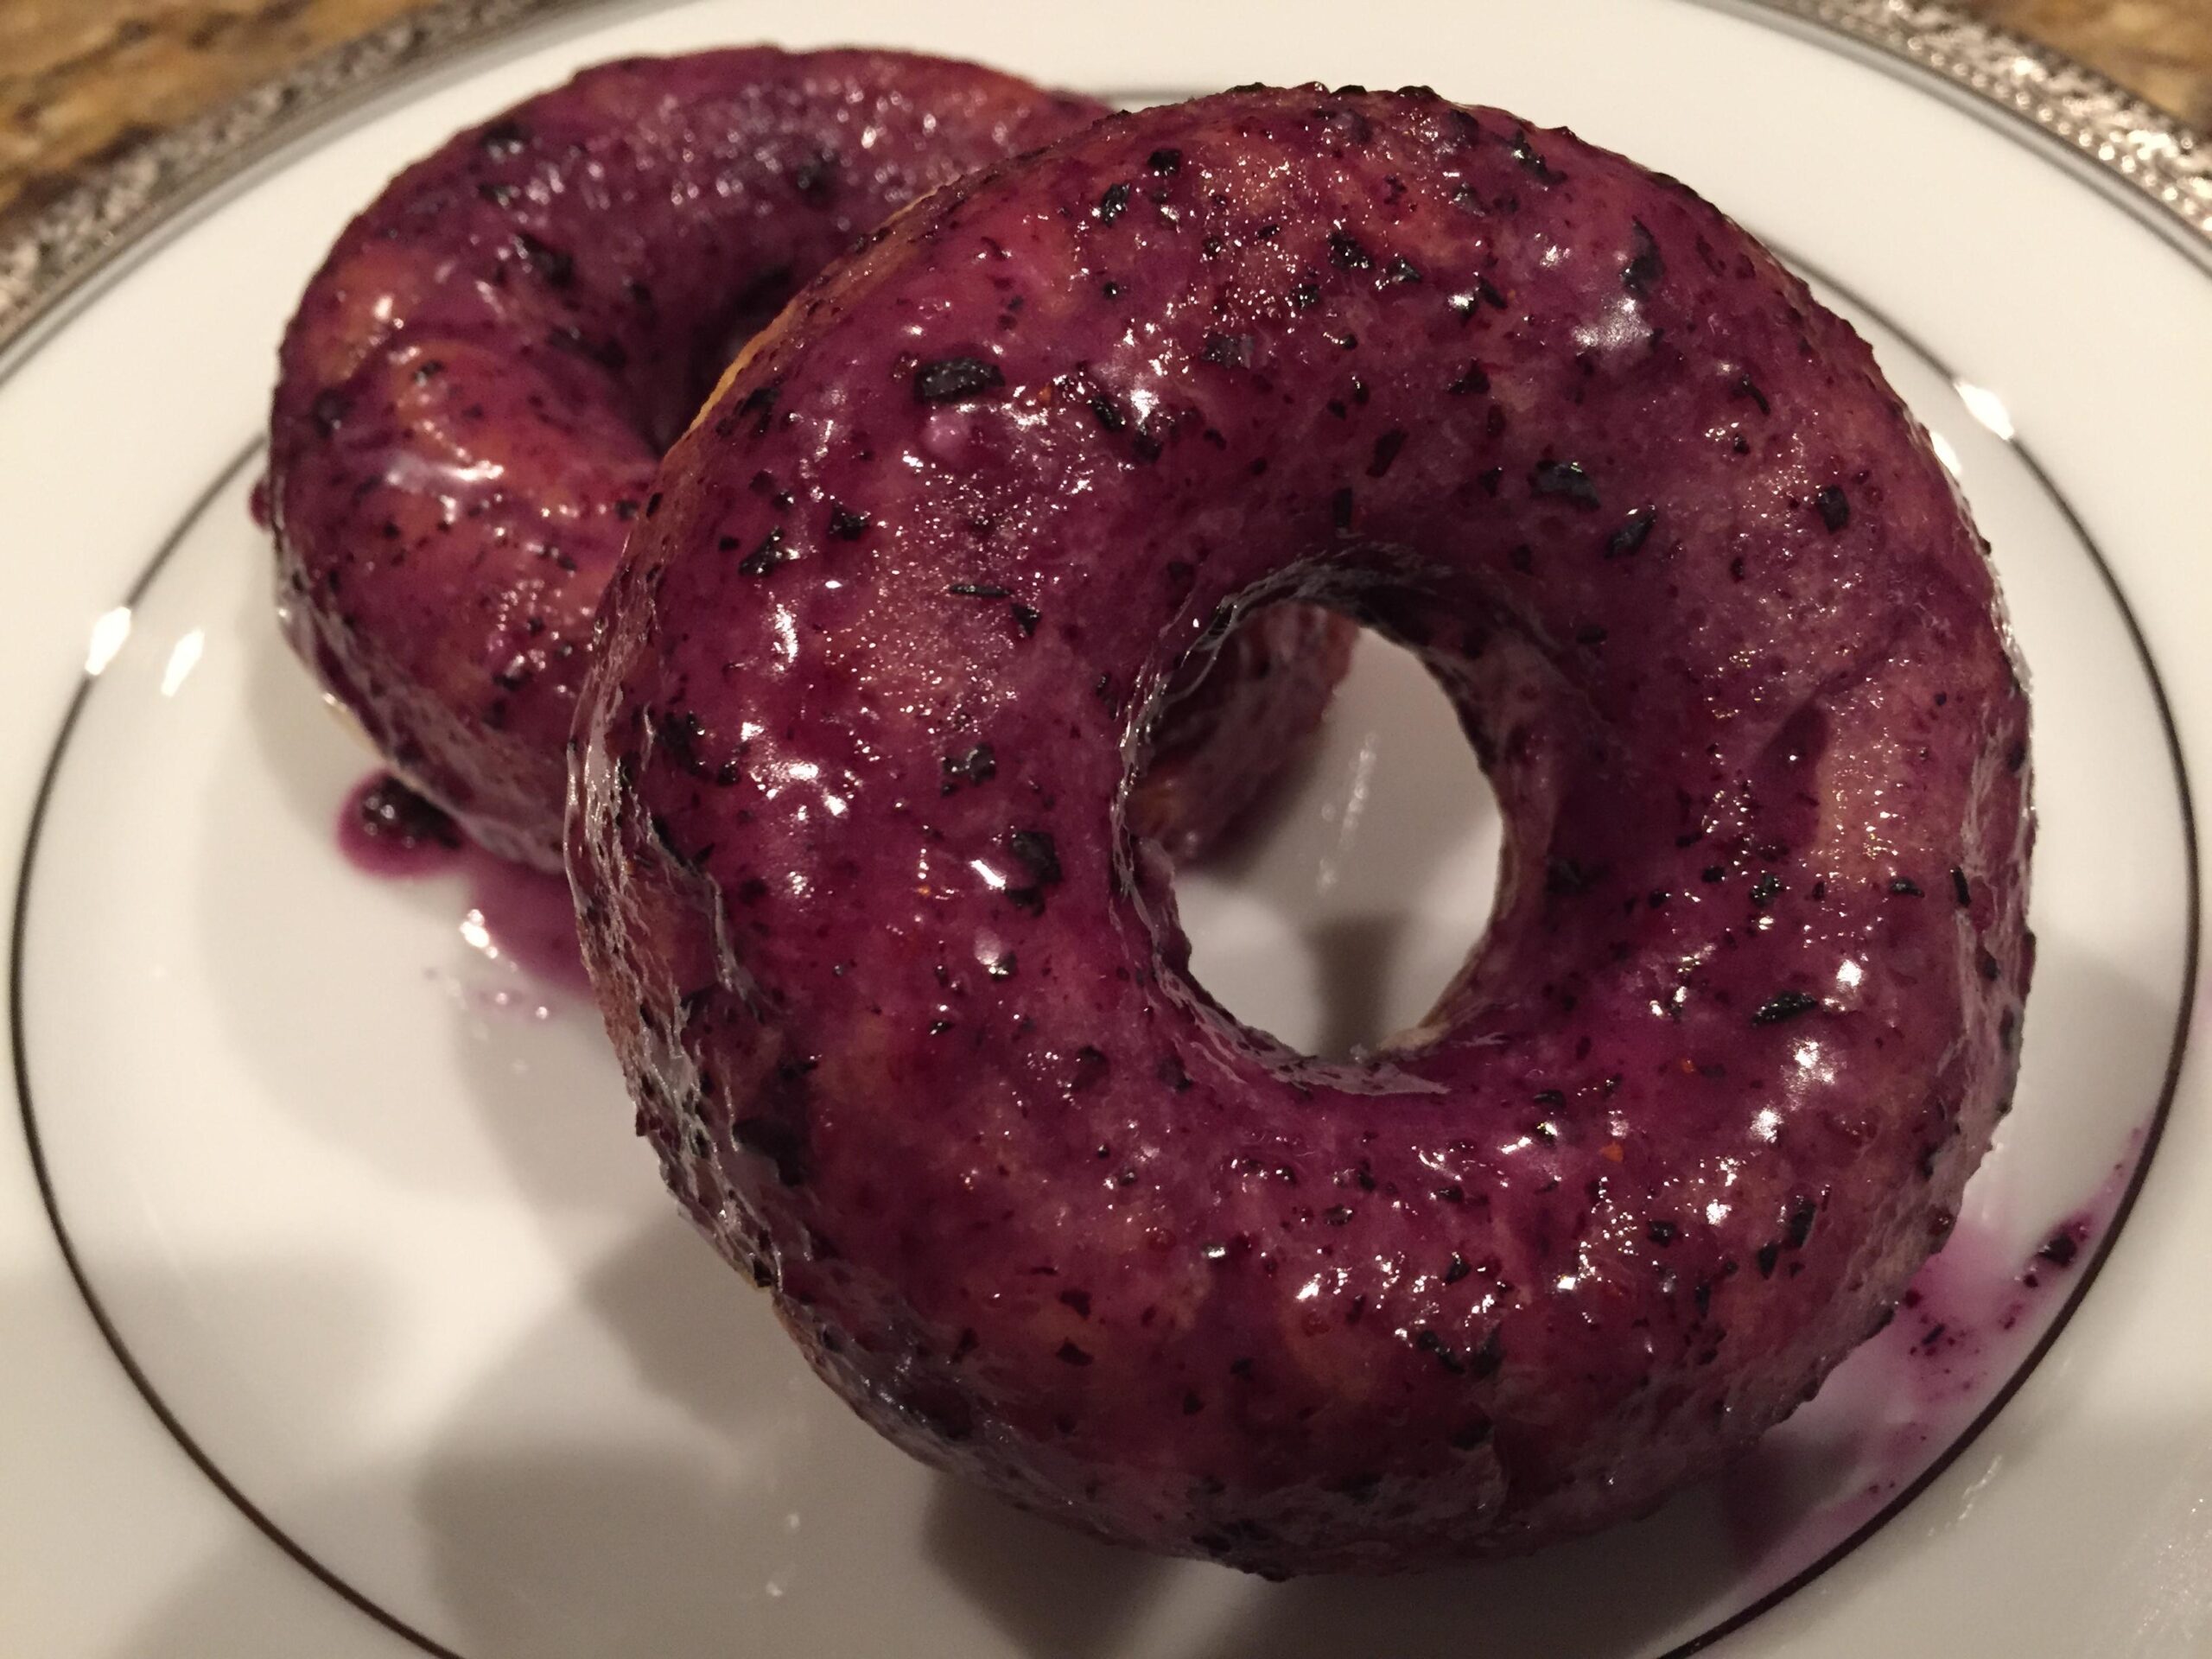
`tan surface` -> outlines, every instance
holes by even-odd
[[[0,221],[53,198],[82,171],[145,135],[177,123],[331,45],[404,14],[422,0],[0,0]],[[2082,59],[2202,130],[2212,126],[2212,0],[1967,0],[1970,7]]]

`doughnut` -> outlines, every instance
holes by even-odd
[[[1118,118],[934,194],[808,289],[667,460],[608,598],[580,709],[569,851],[589,969],[648,1139],[696,1224],[763,1287],[815,1369],[875,1428],[922,1459],[1107,1539],[1273,1574],[1391,1569],[1525,1549],[1637,1516],[1746,1449],[1878,1325],[1947,1230],[2012,1090],[2030,968],[2028,708],[1985,546],[1929,444],[1854,334],[1753,238],[1683,185],[1558,131],[1433,93],[1252,88]],[[1499,803],[1505,848],[1488,929],[1426,1020],[1374,1052],[1325,1063],[1237,1023],[1192,978],[1167,871],[1128,822],[1166,685],[1239,617],[1288,601],[1328,607],[1416,652],[1452,701]],[[994,775],[945,795],[944,760],[986,743]]]
[[[752,49],[604,64],[460,136],[404,173],[347,229],[307,290],[283,343],[270,429],[270,483],[283,615],[294,646],[396,768],[494,853],[557,869],[569,727],[597,601],[665,446],[683,428],[733,351],[805,279],[893,210],[972,168],[1088,124],[1103,107],[966,64],[887,52]]]

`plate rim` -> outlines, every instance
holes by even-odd
[[[260,161],[402,83],[542,23],[627,9],[624,0],[439,0],[418,11],[332,48],[200,115],[132,145],[0,238],[0,380],[8,378],[26,355],[16,351],[37,322],[188,208]],[[1764,26],[1801,31],[1867,51],[1880,66],[1917,84],[1954,92],[2018,137],[2033,135],[2082,161],[2190,252],[2212,267],[2212,144],[2189,125],[2075,59],[2009,28],[1971,16],[1954,0],[1694,0]]]
[[[2115,1204],[2088,1259],[2044,1331],[1973,1416],[1924,1467],[1847,1533],[1787,1577],[1664,1651],[1657,1659],[1692,1659],[1735,1636],[1812,1586],[1910,1509],[1999,1419],[2044,1363],[2088,1300],[2142,1195],[2170,1122],[2193,1038],[2204,946],[2203,855],[2194,788],[2174,704],[2141,622],[2101,545],[2024,439],[2016,435],[2005,440],[2054,507],[2065,518],[2117,611],[2152,695],[2176,791],[2186,878],[2184,949],[2165,1067]],[[103,668],[85,664],[47,744],[16,867],[12,912],[8,923],[3,1009],[20,1125],[35,1191],[64,1271],[114,1362],[178,1450],[243,1520],[324,1589],[426,1659],[467,1659],[466,1652],[448,1644],[359,1586],[290,1533],[283,1522],[238,1484],[168,1402],[151,1372],[140,1362],[72,1237],[38,1122],[24,1002],[34,879],[51,801],[80,718],[103,680]],[[258,435],[231,456],[176,516],[119,603],[135,608],[209,509],[262,454]],[[1791,267],[1815,276],[1893,333],[1909,351],[1955,385],[1958,377],[1941,353],[1875,302],[1795,251],[1782,250]]]
[[[442,0],[410,18],[341,45],[193,122],[137,145],[0,239],[0,384],[57,334],[105,276],[126,269],[225,188],[310,135],[338,129],[372,100],[550,23],[606,21],[650,7],[650,0]],[[2011,31],[1965,16],[1950,0],[1694,0],[1695,3],[1790,34],[1841,36],[1867,51],[1827,43],[1953,103],[1981,104],[1974,112],[2120,200],[2212,271],[2212,149],[2193,131],[2092,70]],[[2190,1033],[2200,951],[2187,953],[2181,1011],[2152,1128],[2101,1251],[2036,1349],[1946,1455],[1864,1529],[1868,1534],[1896,1516],[2005,1407],[2082,1303],[2139,1194],[2171,1105]],[[2085,531],[2083,534],[2151,677],[2180,788],[2190,861],[2192,945],[2197,935],[2198,849],[2187,772],[2166,691],[2133,611]],[[1766,1612],[1863,1541],[1857,1533],[1844,1546],[1674,1654],[1699,1651]],[[402,1624],[291,1548],[291,1561],[392,1633],[435,1656],[451,1651]],[[135,1370],[72,1259],[67,1265],[104,1337],[171,1436],[191,1454],[194,1447]],[[2071,89],[2033,107],[2029,63],[2072,80]],[[217,1491],[265,1535],[287,1542],[218,1472]],[[41,785],[41,799],[87,684],[79,687]],[[37,1182],[54,1217],[42,1164]]]

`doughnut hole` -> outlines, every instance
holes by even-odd
[[[1172,882],[1195,979],[1230,1015],[1295,1050],[1329,1060],[1351,1058],[1420,1025],[1463,965],[1491,913],[1497,887],[1502,835],[1498,803],[1449,699],[1418,656],[1371,630],[1342,624],[1350,669],[1294,763],[1280,748],[1264,758],[1285,769],[1200,857],[1178,865]],[[1230,658],[1241,639],[1278,613],[1307,608],[1286,605],[1254,613],[1223,649]]]

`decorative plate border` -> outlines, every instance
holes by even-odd
[[[594,0],[438,0],[421,10],[342,43],[223,105],[129,149],[0,238],[0,351],[4,351],[41,315],[103,264],[189,203],[291,139],[381,92],[412,71],[453,57],[537,21],[587,8]]]
[[[1751,0],[1752,6],[1820,25],[1929,72],[2033,124],[2171,213],[2212,247],[2212,149],[2201,134],[2084,64],[2014,31],[1968,16],[1949,0]]]
[[[232,102],[135,147],[0,239],[0,379],[9,348],[71,292],[185,207],[289,142],[415,73],[543,21],[582,12],[609,0],[440,0],[414,15],[334,48]],[[1702,0],[1754,17],[1764,13],[1845,36],[1916,74],[1932,74],[2063,143],[2177,221],[2184,242],[2212,257],[2212,150],[2195,131],[2083,65],[2013,32],[1967,16],[1948,0]],[[2173,1098],[2195,1007],[2201,902],[2195,812],[2172,715],[2142,633],[2101,553],[2042,467],[2021,448],[2021,456],[2070,521],[2103,575],[2150,676],[2179,785],[2190,857],[2190,948],[2174,1042],[2152,1129],[2100,1249],[2034,1351],[1954,1445],[1871,1521],[1794,1578],[1663,1656],[1684,1659],[1733,1633],[1821,1574],[1910,1503],[1989,1424],[2042,1359],[2086,1296],[2134,1205]],[[69,1241],[39,1146],[24,1053],[20,995],[30,868],[46,804],[70,734],[95,683],[86,678],[73,697],[41,779],[16,899],[9,988],[15,1080],[39,1184],[67,1267],[101,1331],[140,1393],[200,1470],[272,1542],[351,1605],[434,1659],[461,1657],[378,1605],[304,1551],[238,1490],[199,1447],[159,1397],[106,1315]],[[251,450],[198,500],[183,522],[196,518],[221,483],[233,478]],[[174,533],[132,591],[149,584],[177,543]]]
[[[188,204],[291,138],[384,89],[406,73],[545,18],[584,10],[593,0],[440,0],[420,12],[336,48],[226,105],[136,146],[0,239],[0,352],[105,262]],[[1939,78],[2040,129],[2170,214],[2212,251],[2212,148],[2192,130],[2087,67],[2011,30],[1968,16],[1949,0],[1750,0],[1745,8],[1820,26]]]

